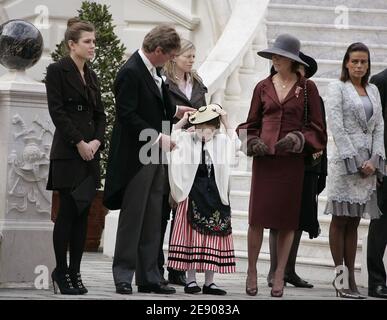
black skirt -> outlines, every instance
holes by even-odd
[[[100,169],[99,160],[94,159],[90,161],[85,161],[81,159],[55,159],[50,161],[49,175],[46,189],[48,190],[73,189],[83,182],[89,175],[93,176],[95,180],[96,186],[100,187]]]

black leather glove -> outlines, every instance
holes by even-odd
[[[269,150],[268,146],[259,138],[257,137],[249,141],[247,149],[247,156],[263,156],[267,154]]]
[[[283,152],[287,152],[292,151],[296,143],[295,139],[288,135],[286,135],[286,136],[278,141],[274,146],[276,153]]]

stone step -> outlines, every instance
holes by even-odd
[[[271,0],[269,4],[289,4],[309,6],[309,5],[318,6],[332,7],[341,6],[346,6],[349,8],[367,8],[371,7],[375,9],[387,9],[387,2],[384,0],[375,0],[371,2],[366,1],[362,0]]]
[[[359,26],[387,26],[387,10],[377,9],[355,8],[351,8],[332,6],[324,6],[324,2],[322,0],[321,5],[316,6],[310,5],[288,4],[277,4],[273,3],[269,5],[267,20],[272,21],[300,22],[305,23],[334,24],[342,28],[344,24]]]
[[[237,101],[229,101],[225,100],[223,103],[222,107],[227,111],[229,119],[229,121],[232,127],[236,127],[239,124],[246,121],[250,107],[250,102],[251,98],[245,98],[245,99]]]
[[[318,70],[316,74],[316,77],[327,78],[332,78],[337,79],[340,77],[341,73],[342,60],[334,60],[316,59],[318,66]],[[387,62],[372,62],[371,60],[371,63],[372,73],[375,74],[380,72],[387,68]],[[386,50],[386,54],[387,56],[387,52]],[[344,55],[345,51],[343,54]]]
[[[232,168],[233,171],[244,172],[251,172],[252,162],[252,158],[250,157],[246,157],[246,156],[241,150],[238,154],[238,164],[237,166]]]
[[[317,284],[326,282],[331,283],[335,275],[333,260],[331,259],[314,258],[302,257],[298,257],[296,263],[296,272],[303,278],[315,285]],[[258,275],[266,278],[270,267],[270,253],[260,252],[257,267]],[[247,251],[241,251],[235,250],[236,262],[236,266],[237,272],[246,273],[248,268]],[[355,275],[358,285],[363,287],[367,286],[366,277],[363,277],[361,273],[361,267],[360,260],[356,260],[355,267]],[[332,287],[332,297],[335,293]],[[293,286],[287,284],[291,287]]]
[[[339,79],[337,78],[328,78],[312,77],[311,79],[316,85],[318,89],[320,96],[324,98],[324,102],[327,91],[328,84],[335,80]]]
[[[254,89],[257,83],[261,80],[261,76],[260,75],[256,70],[252,70],[252,74],[241,73],[240,71],[239,76],[240,85],[242,90],[241,95],[241,100],[248,101],[248,104],[250,104]],[[257,51],[253,51],[253,55],[256,63],[258,63],[261,58],[257,55]],[[235,105],[235,100],[234,103]],[[239,103],[238,106],[239,108]]]
[[[249,205],[249,203],[250,191],[238,191],[231,189],[229,197],[230,197],[230,204],[232,209],[235,210],[248,211]]]
[[[301,46],[301,50],[305,53],[315,58],[317,57],[323,60],[337,60],[342,61],[342,60],[347,49],[350,44],[349,42],[311,41],[302,41]],[[372,44],[366,43],[370,50],[372,67],[370,73],[375,74],[373,66],[374,62],[387,62],[387,45],[379,44]],[[275,39],[270,39],[269,44],[273,43]]]
[[[329,83],[330,83],[333,81],[338,80],[338,78],[326,78],[312,77],[311,79],[316,85],[318,89],[320,95],[323,99],[325,103],[326,101],[327,90]],[[328,126],[329,128],[329,123]]]
[[[320,236],[315,239],[309,239],[305,233],[304,234],[301,239],[300,244],[298,251],[298,257],[306,257],[312,259],[317,259],[332,260],[332,256],[329,245],[329,241],[328,237],[324,237]],[[238,251],[247,251],[247,231],[242,231],[233,229],[233,233],[234,249]],[[265,229],[261,248],[261,252],[269,253],[269,230]],[[357,246],[356,260],[361,261],[362,240],[360,239]]]
[[[247,211],[249,210],[250,188],[250,187],[243,190],[235,190],[231,188],[230,195],[230,204],[232,209],[235,210],[243,211]],[[319,195],[318,209],[318,213],[319,215],[323,214],[326,204],[326,196],[321,195],[320,197]],[[273,203],[277,200],[276,199],[272,199]],[[245,183],[248,184],[248,182]]]
[[[374,44],[387,43],[387,27],[371,26],[350,26],[346,29],[337,29],[334,24],[301,23],[296,22],[267,21],[267,39],[275,39],[279,34],[288,33],[296,36],[302,41],[307,40],[311,41],[316,40],[316,36],[318,35],[319,41],[348,42],[363,42],[367,44]]]
[[[233,171],[230,177],[230,190],[241,190],[243,191],[250,190],[251,182],[251,171]]]
[[[245,231],[248,230],[248,211],[244,211],[232,210],[232,224],[233,230]],[[331,216],[325,215],[319,215],[318,218],[321,230],[320,237],[329,237],[329,228],[331,220]],[[362,219],[359,226],[358,231],[358,239],[363,239],[368,233],[369,220]],[[308,233],[305,233],[305,236],[308,237]]]

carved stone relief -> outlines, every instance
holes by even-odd
[[[13,209],[20,213],[26,212],[28,203],[35,205],[36,212],[51,214],[51,203],[50,192],[46,190],[49,168],[49,154],[53,133],[51,120],[41,121],[37,114],[29,127],[26,122],[19,114],[15,114],[12,118],[12,124],[15,128],[15,132],[13,136],[13,141],[20,145],[18,142],[22,142],[22,146],[18,151],[13,149],[8,158],[8,164],[9,168],[8,173],[8,213]]]

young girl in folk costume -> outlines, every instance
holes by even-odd
[[[171,136],[178,146],[170,153],[169,164],[169,179],[172,197],[178,204],[176,216],[169,247],[168,267],[178,270],[187,270],[187,283],[184,289],[184,293],[197,293],[201,290],[196,281],[196,272],[205,272],[205,283],[203,287],[203,294],[225,295],[226,291],[214,284],[214,273],[228,273],[235,272],[235,259],[231,229],[231,212],[228,195],[230,166],[240,145],[240,141],[230,127],[226,113],[219,105],[212,104],[200,108],[194,113],[190,115],[186,113],[182,120],[177,123]],[[189,123],[195,126],[195,131],[185,131],[181,129]],[[222,122],[228,134],[218,132]]]

